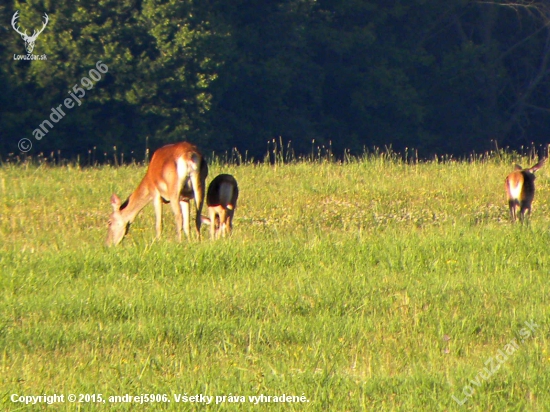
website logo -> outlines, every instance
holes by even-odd
[[[44,20],[42,28],[39,30],[34,30],[32,36],[27,35],[27,29],[23,32],[21,31],[19,23],[17,21],[19,17],[19,11],[16,11],[13,16],[11,23],[14,30],[21,36],[25,43],[25,47],[28,54],[25,56],[24,60],[45,60],[45,58],[38,58],[42,56],[36,56],[36,59],[32,54],[35,44],[37,37],[42,33],[46,26],[49,20],[48,16],[45,12],[43,18]],[[20,55],[18,59],[16,55],[14,55],[14,59],[18,60],[23,59]]]

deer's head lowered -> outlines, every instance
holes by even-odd
[[[38,31],[34,30],[33,35],[29,37],[26,32],[21,32],[19,28],[19,24],[17,22],[18,16],[19,11],[16,11],[13,17],[11,22],[14,29],[17,33],[21,35],[22,38],[25,42],[25,47],[28,53],[32,53],[34,48],[35,42],[39,34],[43,31],[47,24],[49,19],[47,14],[45,12],[43,18],[44,18],[43,27]]]

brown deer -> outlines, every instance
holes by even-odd
[[[545,157],[535,165],[528,169],[524,169],[520,166],[516,164],[514,172],[510,173],[505,180],[505,186],[510,213],[512,222],[515,222],[517,217],[517,209],[519,208],[520,215],[519,216],[522,223],[524,222],[525,214],[526,210],[529,217],[531,213],[531,207],[535,193],[535,172],[544,166],[547,159]]]
[[[237,206],[237,202],[239,191],[236,179],[232,175],[226,174],[220,174],[213,179],[208,188],[206,199],[209,213],[209,218],[205,220],[210,222],[211,239],[216,239],[232,232],[232,222],[235,210]]]
[[[156,238],[160,237],[162,229],[162,203],[170,203],[175,218],[178,241],[181,241],[181,233],[182,227],[187,237],[190,238],[190,199],[194,197],[197,211],[196,220],[196,231],[200,240],[201,214],[204,200],[205,188],[205,182],[208,172],[208,167],[206,161],[195,146],[187,142],[182,142],[163,146],[153,154],[146,174],[137,188],[122,205],[120,199],[115,193],[111,198],[113,212],[110,216],[108,234],[106,242],[109,246],[119,244],[127,232],[130,225],[141,210],[149,203],[153,201],[156,217]]]

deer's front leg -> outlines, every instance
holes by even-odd
[[[160,196],[156,196],[153,200],[153,204],[155,212],[156,220],[156,226],[155,224],[156,232],[156,238],[160,240],[162,228],[162,199]]]

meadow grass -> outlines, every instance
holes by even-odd
[[[139,215],[120,247],[104,248],[110,194],[115,192],[124,198],[136,187],[146,170],[141,166],[79,168],[25,164],[0,166],[0,397],[3,410],[43,410],[44,404],[27,406],[11,401],[11,395],[101,394],[106,403],[56,404],[55,410],[298,410],[303,411],[414,410],[550,410],[550,358],[547,329],[549,285],[550,170],[539,171],[531,225],[510,225],[504,191],[504,177],[513,169],[509,159],[466,162],[430,162],[410,164],[383,156],[367,156],[343,163],[307,161],[272,165],[210,165],[209,181],[219,173],[232,173],[239,181],[240,195],[232,238],[212,242],[205,227],[202,241],[176,243],[171,209],[165,206],[163,239],[154,242],[154,213],[151,205]],[[111,395],[167,394],[171,403],[108,403]],[[248,396],[304,395],[308,402],[251,404]],[[174,394],[227,396],[220,404],[175,403]],[[490,362],[497,356],[515,339],[517,346],[499,366]],[[525,321],[539,325],[527,335]]]

